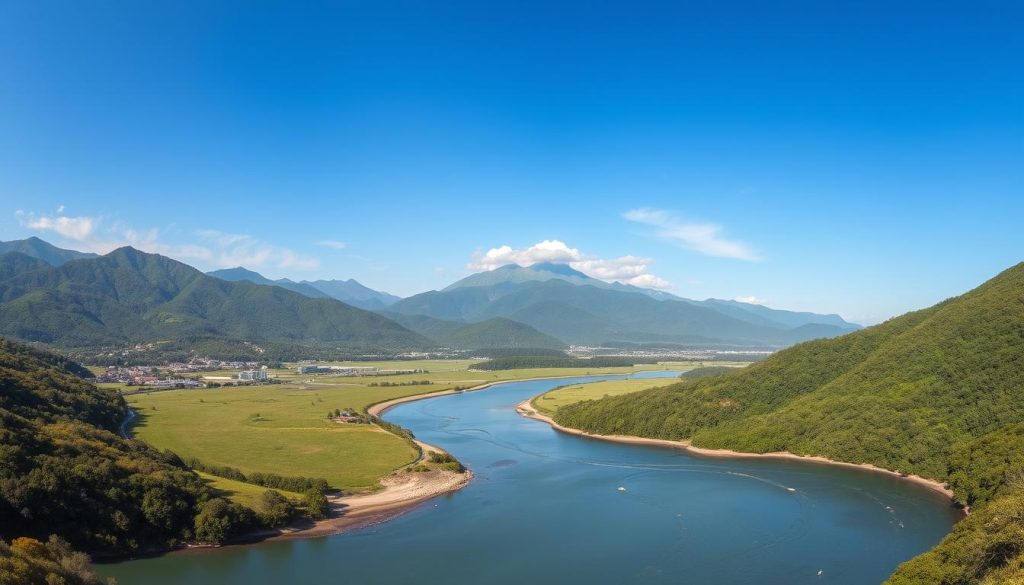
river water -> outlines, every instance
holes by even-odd
[[[116,577],[121,585],[206,584],[414,584],[634,583],[714,585],[737,584],[877,584],[901,563],[931,547],[947,534],[959,515],[942,496],[916,485],[884,475],[811,463],[770,460],[699,458],[674,449],[609,443],[558,433],[545,424],[518,416],[515,404],[559,385],[618,377],[604,376],[505,383],[488,389],[403,404],[387,412],[385,418],[413,430],[420,439],[448,450],[474,471],[474,481],[461,491],[430,501],[389,522],[330,537],[284,541],[179,553],[97,567],[101,574]],[[665,376],[671,372],[649,372],[635,376]]]

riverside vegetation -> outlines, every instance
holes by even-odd
[[[25,583],[93,583],[97,580],[88,568],[88,559],[75,550],[103,556],[120,556],[192,543],[218,543],[258,528],[279,526],[307,509],[313,518],[322,514],[322,491],[307,489],[307,507],[271,490],[263,490],[260,503],[254,510],[226,499],[173,453],[157,450],[142,442],[122,438],[117,431],[128,410],[124,400],[115,391],[97,388],[83,378],[91,375],[86,369],[59,356],[0,338],[0,583],[15,585]]]
[[[891,578],[891,585],[941,585],[1024,583],[1024,357],[1024,264],[1019,264],[964,295],[836,339],[812,341],[791,348],[740,371],[678,383],[672,386],[565,406],[554,413],[557,423],[591,432],[690,441],[696,446],[760,453],[782,451],[873,465],[948,482],[960,502],[973,510],[936,548],[902,565]]]

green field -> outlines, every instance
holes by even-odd
[[[662,378],[660,379],[642,379],[612,380],[567,386],[555,389],[534,398],[531,403],[538,411],[549,415],[554,413],[560,407],[585,400],[599,399],[604,397],[631,393],[655,387],[668,385],[677,381],[675,378]]]
[[[259,510],[261,506],[261,498],[267,488],[256,485],[224,478],[201,472],[197,472],[204,482],[218,491],[218,495],[229,498],[234,501],[253,509]],[[293,500],[303,502],[302,494],[281,490],[275,490]]]
[[[528,378],[613,373],[649,370],[680,369],[680,364],[641,365],[634,368],[604,368],[538,369],[485,372],[467,370],[474,360],[435,360],[431,361],[356,362],[349,364],[394,369],[422,369],[428,373],[352,377],[321,375],[296,375],[294,368],[274,370],[270,374],[285,383],[192,390],[174,390],[127,396],[127,401],[139,414],[133,430],[137,437],[161,449],[169,449],[186,458],[195,458],[208,465],[234,467],[245,473],[259,472],[326,479],[333,487],[353,492],[375,490],[379,478],[415,460],[417,451],[404,440],[373,425],[333,423],[327,419],[327,413],[335,409],[364,411],[370,405],[391,399],[461,387],[468,388],[491,382]],[[427,380],[430,384],[378,386],[383,383],[396,384]]]

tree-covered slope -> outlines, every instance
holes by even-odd
[[[265,286],[244,282],[229,282],[206,275],[182,263],[160,256],[124,247],[99,258],[70,261],[58,267],[22,272],[0,282],[0,334],[69,347],[76,347],[172,340],[187,337],[218,338],[384,348],[415,348],[429,343],[426,339],[381,316],[331,299],[314,299],[274,286]]]
[[[990,509],[1013,507],[1022,474],[1020,424],[1024,422],[1024,267],[1023,263],[1009,269],[971,292],[926,309],[835,339],[811,341],[780,352],[763,361],[733,373],[624,396],[586,402],[560,409],[555,418],[559,423],[593,432],[691,440],[697,446],[755,452],[786,451],[884,467],[950,482],[959,499],[976,507],[975,517],[961,524],[936,550],[908,564],[893,579],[899,583],[975,583],[992,571],[1019,561],[1024,546],[1024,515],[993,514]],[[1017,540],[986,556],[976,548],[991,538],[1002,539],[1016,531]]]
[[[566,347],[565,343],[551,336],[540,332],[528,325],[510,319],[498,317],[481,322],[465,325],[445,336],[444,341],[449,347],[467,349],[510,348],[535,348],[562,349]]]
[[[123,399],[113,391],[99,389],[78,376],[81,367],[51,354],[0,339],[0,539],[11,542],[24,536],[44,543],[54,533],[76,548],[92,553],[115,554],[169,546],[184,541],[221,539],[235,531],[249,528],[254,519],[252,513],[217,499],[201,479],[172,454],[158,452],[143,443],[121,438],[116,431],[127,410]],[[215,518],[200,517],[206,506],[217,506],[223,512]],[[219,526],[228,529],[215,535],[210,529]]]

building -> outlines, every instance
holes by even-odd
[[[238,375],[238,379],[241,381],[265,381],[269,379],[267,366],[264,366],[257,370],[251,370],[241,371]]]

